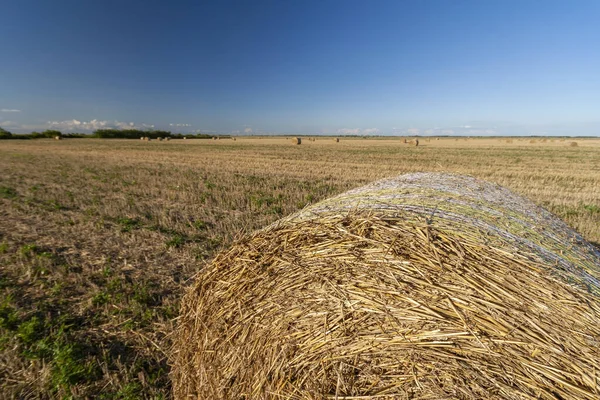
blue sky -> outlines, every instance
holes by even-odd
[[[152,127],[180,132],[302,133],[522,135],[600,135],[600,1],[426,1],[283,1],[149,1],[11,0],[0,3],[0,126],[17,133],[54,127],[66,131],[88,131],[101,127]]]

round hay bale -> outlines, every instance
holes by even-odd
[[[295,137],[292,141],[292,143],[295,143],[297,145],[301,145],[302,141],[303,140],[299,137]]]
[[[337,138],[335,139],[336,143],[339,143],[341,141],[339,140],[341,139]]]
[[[471,177],[433,173],[416,173],[376,182],[310,206],[249,236],[217,256],[201,273],[183,300],[175,338],[172,376],[175,399],[450,399],[597,399],[600,392],[600,253],[553,215],[506,189]]]

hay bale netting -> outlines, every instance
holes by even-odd
[[[557,218],[507,189],[469,177],[431,173],[415,173],[373,183],[308,207],[257,232],[224,251],[202,270],[194,287],[184,297],[175,338],[172,374],[175,398],[228,399],[450,399],[597,399],[600,395],[600,253]]]

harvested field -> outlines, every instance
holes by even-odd
[[[578,139],[576,148],[563,139],[529,144],[528,140],[485,139],[457,140],[448,137],[420,143],[418,147],[404,145],[400,139],[353,139],[305,141],[299,146],[290,145],[290,138],[259,138],[237,137],[238,140],[176,140],[148,143],[142,141],[81,139],[16,141],[0,141],[0,299],[0,392],[11,398],[95,397],[100,392],[107,398],[170,398],[171,388],[167,355],[172,344],[173,320],[178,314],[182,292],[217,252],[238,239],[308,205],[382,178],[418,171],[451,172],[471,175],[506,187],[554,213],[591,242],[600,243],[600,140]]]

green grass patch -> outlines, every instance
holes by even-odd
[[[12,199],[17,197],[17,193],[16,190],[10,187],[4,186],[0,186],[0,197],[6,198],[8,199]]]
[[[600,206],[594,204],[590,204],[588,205],[584,205],[583,208],[592,214],[600,214]]]
[[[124,232],[129,232],[135,229],[139,229],[140,227],[140,222],[138,219],[134,218],[122,217],[124,218],[119,218],[118,217],[117,222],[121,227],[121,231]]]

